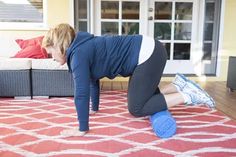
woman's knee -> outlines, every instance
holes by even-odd
[[[142,111],[143,110],[132,107],[128,107],[129,113],[136,117],[142,117],[143,116]]]

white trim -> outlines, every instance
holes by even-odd
[[[74,22],[74,17],[75,19],[74,14],[74,0],[69,0],[69,24],[74,28],[75,23]]]
[[[221,68],[221,57],[223,53],[223,44],[224,28],[224,22],[225,10],[225,6],[226,0],[222,0],[221,7],[221,13],[220,22],[219,39],[218,48],[217,63],[216,76],[220,76]]]
[[[101,0],[94,0],[94,9],[93,7],[94,11],[94,18],[90,20],[92,20],[94,21],[94,23],[93,30],[95,35],[101,35]]]
[[[94,0],[91,0],[89,4],[89,8],[90,12],[88,20],[89,20],[90,26],[90,33],[94,34],[95,32],[94,33],[94,29],[95,21],[94,23],[95,15],[94,17],[95,10],[94,12],[95,8],[94,10],[95,5],[94,4]]]
[[[118,17],[119,18],[118,21],[119,19],[118,26],[118,34],[121,35],[122,33],[122,8],[123,10],[122,6],[122,2],[120,0],[119,2],[119,6],[118,11],[119,9],[118,14],[119,14]]]
[[[47,12],[48,8],[48,4],[47,6],[48,0],[43,0],[43,22],[41,23],[32,23],[16,22],[0,22],[0,30],[48,30],[48,23],[47,25],[48,18],[47,20],[48,16],[47,17],[48,13]]]
[[[48,28],[48,0],[43,0],[43,18],[44,26],[47,30]]]
[[[148,36],[148,19],[149,15],[148,8],[149,4],[147,3],[150,1],[146,0],[140,0],[140,10],[139,17],[140,15],[139,20],[139,34],[145,35]]]

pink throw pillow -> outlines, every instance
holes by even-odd
[[[15,58],[32,58],[39,59],[48,58],[48,55],[46,51],[42,46],[41,48],[42,41],[44,36],[40,36],[35,38],[25,40],[21,39],[17,39],[15,40],[19,46],[20,46],[21,50],[17,52],[15,56],[12,57]]]
[[[19,45],[21,49],[23,49],[29,46],[35,45],[39,45],[37,44],[41,45],[42,43],[42,39],[43,41],[44,36],[38,36],[40,37],[36,37],[31,39],[23,40],[25,39],[17,39],[15,40],[18,45]]]
[[[33,46],[29,46],[17,52],[17,54],[13,57],[16,58],[30,58],[39,59],[48,58],[48,54],[47,54],[46,50],[39,45],[31,45]]]

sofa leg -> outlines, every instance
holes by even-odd
[[[47,99],[51,98],[48,96],[32,96],[33,100],[35,98],[40,98]]]
[[[31,96],[15,96],[14,99],[19,100],[31,100],[32,99]]]

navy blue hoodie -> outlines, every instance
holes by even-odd
[[[142,35],[122,36],[95,36],[86,32],[78,32],[75,38],[67,50],[66,54],[67,58],[67,62],[69,69],[72,73],[75,87],[74,96],[76,108],[77,113],[80,126],[80,131],[85,131],[89,130],[88,121],[89,123],[89,99],[91,94],[92,106],[94,110],[98,110],[99,100],[99,79],[105,77],[112,79],[119,75],[126,77],[131,75],[138,63],[138,58],[142,39]]]

